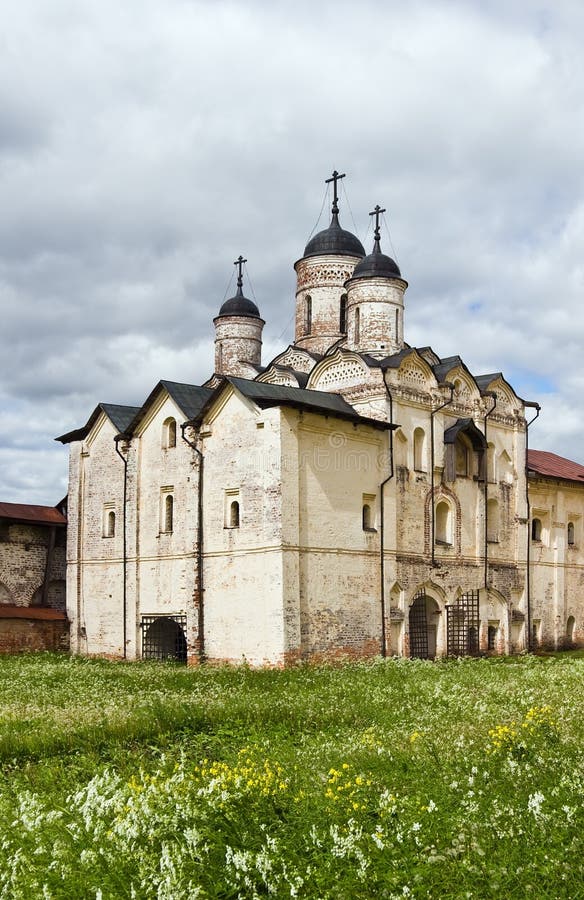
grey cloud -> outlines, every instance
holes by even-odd
[[[321,207],[324,178],[334,166],[348,172],[341,213],[344,226],[353,228],[348,200],[361,238],[370,243],[368,212],[377,201],[385,206],[396,256],[408,281],[406,337],[411,343],[432,344],[441,355],[460,353],[474,371],[514,371],[528,392],[548,382],[556,428],[538,422],[543,447],[578,456],[582,427],[573,411],[579,390],[564,377],[566,354],[579,361],[584,343],[580,322],[584,220],[582,206],[583,13],[568,0],[535,8],[501,2],[392,5],[297,2],[293,17],[286,3],[132,2],[125,4],[27,0],[10,11],[10,26],[0,48],[0,80],[21,87],[5,119],[11,154],[0,163],[0,309],[2,316],[0,371],[5,398],[0,407],[3,499],[61,495],[66,456],[51,444],[54,435],[83,423],[98,401],[140,403],[161,377],[202,381],[212,370],[212,320],[224,296],[236,256],[242,251],[266,326],[266,359],[291,340],[294,290],[293,262],[299,257]]]

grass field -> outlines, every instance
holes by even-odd
[[[576,655],[440,662],[393,660],[333,667],[304,667],[283,671],[255,671],[245,668],[189,670],[167,664],[126,664],[43,655],[0,657],[0,898],[16,898],[282,898],[584,898],[584,660]]]

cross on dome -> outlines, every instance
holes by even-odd
[[[375,220],[374,239],[376,243],[380,243],[380,227],[379,222],[381,214],[386,212],[386,209],[383,209],[377,204],[372,212],[369,213],[370,216],[375,216]]]
[[[234,265],[238,267],[237,287],[240,292],[242,287],[243,281],[243,276],[242,274],[243,266],[247,261],[247,259],[244,259],[241,254],[235,262],[234,260]]]
[[[337,184],[342,178],[346,177],[346,173],[339,174],[337,170],[334,170],[331,178],[325,179],[325,184],[333,183],[333,198],[332,211],[333,215],[338,213],[338,197]]]

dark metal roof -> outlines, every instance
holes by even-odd
[[[475,376],[475,380],[482,394],[489,386],[496,378],[503,378],[502,373],[500,372],[488,374]]]
[[[118,432],[124,432],[134,417],[139,411],[141,407],[126,406],[104,403],[99,403],[91,415],[86,425],[81,428],[76,429],[54,439],[64,444],[84,439],[91,430],[102,412],[106,414]]]
[[[346,255],[360,257],[365,257],[365,251],[360,241],[356,236],[340,227],[338,213],[333,212],[331,222],[328,228],[319,232],[309,240],[304,251],[303,258],[321,255]]]
[[[356,279],[373,278],[373,277],[390,279],[401,278],[401,272],[396,262],[391,258],[381,252],[380,241],[376,236],[372,253],[362,259],[356,266],[349,282]]]
[[[416,352],[414,348],[406,347],[397,353],[387,357],[379,361],[379,364],[382,369],[398,368],[406,357]]]
[[[466,368],[460,356],[457,355],[441,359],[439,364],[432,367],[435,375],[439,383],[443,383],[446,376],[454,367],[461,366],[466,369]]]
[[[322,415],[336,417],[384,430],[390,430],[399,427],[386,422],[361,416],[355,410],[342,396],[332,393],[272,384],[233,377],[227,377],[222,384],[217,387],[214,393],[195,419],[200,421],[214,400],[229,383],[243,395],[261,408],[269,408],[275,406],[289,406]]]
[[[178,383],[170,381],[161,380],[155,387],[143,405],[122,433],[132,435],[142,420],[153,401],[157,398],[161,391],[165,390],[174,401],[184,415],[186,420],[190,420],[196,417],[208,399],[213,393],[213,389],[191,384]]]
[[[539,475],[576,482],[584,483],[584,466],[553,453],[545,451],[533,450],[528,450],[527,457],[527,464],[530,471]]]
[[[487,443],[484,435],[477,427],[472,418],[459,418],[453,426],[445,430],[444,435],[444,444],[453,444],[456,440],[459,434],[465,434],[470,440],[473,445],[474,449],[486,449]]]
[[[66,526],[67,520],[65,516],[55,507],[0,502],[0,520],[8,520],[24,524],[47,525],[52,525],[62,527]]]
[[[255,303],[244,296],[242,290],[241,286],[238,286],[236,294],[231,298],[225,301],[222,305],[219,312],[218,317],[239,316],[261,318],[258,307]]]
[[[169,381],[161,381],[160,385],[164,387],[188,419],[194,418],[212,393],[211,389],[196,385],[177,383]]]

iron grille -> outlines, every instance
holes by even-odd
[[[173,660],[186,664],[187,659],[186,625],[187,621],[187,615],[144,615],[141,620],[142,638],[142,659]]]
[[[410,658],[416,658],[429,659],[428,634],[426,593],[422,589],[416,593],[409,611],[409,636]]]
[[[460,656],[479,655],[479,590],[466,591],[453,605],[447,607],[447,651],[449,656]]]

